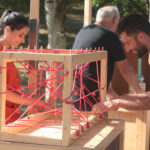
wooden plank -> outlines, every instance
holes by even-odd
[[[38,19],[39,17],[39,10],[40,4],[40,0],[30,0],[30,18],[34,18]]]
[[[72,107],[71,105],[64,102],[63,103],[63,126],[62,141],[62,145],[65,146],[69,145],[70,141],[70,135],[71,135],[70,131],[71,127],[72,111]],[[72,58],[70,54],[70,57],[66,57],[64,64],[64,70],[67,70],[68,71],[68,75],[64,77],[64,89],[63,87],[64,93],[64,99],[68,98],[71,94],[72,90],[73,78],[73,69]],[[67,99],[67,102],[72,102],[72,98],[70,97],[71,98]]]
[[[13,59],[17,60],[15,59],[20,60],[33,60],[44,61],[42,60],[49,61],[51,60],[56,61],[63,62],[65,58],[65,55],[63,54],[57,54],[41,53],[31,53],[17,52],[18,53],[14,52],[1,52],[0,53],[2,53],[3,57],[3,59],[10,59],[8,60],[12,59],[13,61]]]
[[[63,150],[62,147],[58,146],[57,147],[55,146],[44,145],[38,144],[32,144],[22,143],[12,142],[8,142],[0,141],[0,146],[2,150],[17,150],[15,149],[22,150]]]
[[[54,139],[42,137],[32,136],[20,134],[1,134],[0,137],[0,141],[4,141],[19,142],[25,143],[36,144],[51,145],[61,145],[62,141],[59,139]]]
[[[92,10],[92,4],[91,0],[84,0],[84,26],[91,24]]]
[[[10,62],[10,59],[15,60],[13,59],[22,60],[35,60],[40,61],[44,60],[47,61],[51,61],[64,62],[65,61],[65,57],[70,57],[70,55],[70,54],[58,54],[42,53],[33,53],[17,52],[0,52],[1,53],[2,53],[4,59],[9,59]],[[73,65],[87,62],[91,62],[103,59],[106,59],[107,57],[107,52],[105,51],[96,51],[98,52],[93,52],[78,54],[72,54],[71,55],[73,58],[72,62],[73,64]]]
[[[34,125],[33,126],[35,125],[33,124],[38,124],[38,122],[41,122],[39,121],[44,120],[53,116],[53,114],[48,112],[44,112],[46,113],[39,113],[30,115],[26,117],[19,121],[16,121],[12,123],[8,124],[8,128],[7,125],[4,129],[4,132],[7,133],[15,133],[22,132],[20,131],[27,129],[25,128],[29,128],[28,125]],[[23,125],[27,125],[27,126],[22,127],[20,126],[21,127],[17,126],[16,127],[14,126],[18,124]],[[32,121],[34,120],[40,120],[38,121]],[[29,121],[26,121],[27,120]]]
[[[80,64],[88,62],[92,62],[104,59],[107,59],[107,52],[105,51],[98,51],[96,52],[91,52],[80,54],[72,54],[73,58],[73,65]]]

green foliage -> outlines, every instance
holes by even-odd
[[[121,16],[121,17],[126,15],[130,13],[137,13],[137,12],[142,14],[146,16],[148,15],[147,6],[147,0],[92,0],[93,8],[95,10],[96,10],[100,7],[107,5],[116,5],[119,9]]]
[[[25,14],[29,12],[30,6],[30,0],[0,0],[0,6],[2,7],[1,10],[2,13],[5,9],[9,9],[10,8],[16,11],[18,11],[22,13],[26,13]]]

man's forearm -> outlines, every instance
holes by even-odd
[[[101,102],[94,105],[92,109],[95,113],[99,113],[102,114],[109,111],[113,111],[118,109],[119,108],[124,108],[130,110],[149,110],[150,108],[150,92],[145,92],[147,93],[133,94],[128,94],[120,96],[119,98],[108,101]]]
[[[114,100],[114,104],[115,103],[117,108],[123,108],[131,110],[146,110],[150,109],[150,97],[145,94],[141,95],[143,94],[137,94],[133,95],[124,95],[120,97],[119,98]]]

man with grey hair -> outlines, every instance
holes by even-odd
[[[108,52],[108,56],[107,71],[108,69],[107,78],[107,87],[108,89],[111,82],[114,70],[114,65],[116,64],[119,68],[122,74],[136,93],[140,93],[141,91],[140,87],[139,86],[137,76],[135,72],[132,67],[127,60],[123,50],[122,45],[118,37],[115,32],[117,28],[119,20],[119,12],[116,6],[107,6],[103,7],[98,10],[95,23],[82,28],[77,35],[73,46],[73,49],[97,49],[100,47],[104,47],[104,49]],[[91,111],[92,106],[96,103],[98,103],[94,100],[99,98],[99,92],[97,92],[94,97],[94,99],[93,100],[93,96],[89,96],[86,98],[90,100],[90,103],[83,99],[84,100],[74,102],[74,106],[78,109]],[[85,68],[83,72],[86,76],[91,77],[91,75],[94,80],[97,80],[97,70],[96,63],[92,62]],[[92,92],[99,88],[98,87],[97,83],[93,82],[87,78],[83,77],[83,81],[82,82],[88,91]],[[75,92],[76,91],[80,93],[79,89],[81,84],[79,80],[77,78],[75,82],[76,86]],[[73,101],[74,101],[80,98],[80,94],[79,94],[73,93]],[[85,94],[87,94],[87,91],[84,91]],[[119,96],[116,94],[112,95],[115,96]]]
[[[101,8],[100,8],[97,13],[96,16],[96,20],[95,24],[100,24],[101,26],[101,24],[106,28],[113,32],[115,32],[117,28],[118,22],[120,17],[118,9],[116,6],[106,6]],[[111,21],[112,19],[112,23]]]
[[[112,18],[116,16],[118,16],[119,19],[120,15],[117,7],[115,6],[106,6],[101,8],[97,11],[96,18],[97,21],[99,18]]]

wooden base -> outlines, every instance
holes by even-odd
[[[109,112],[109,117],[114,118],[121,119],[125,120],[125,137],[124,146],[124,150],[149,150],[149,134],[150,116],[150,111],[129,111],[125,109],[118,109],[120,110],[116,111]]]
[[[119,150],[123,150],[123,141],[124,125],[124,121],[116,119],[101,119],[91,128],[86,132],[85,132],[76,140],[71,145],[67,146],[52,146],[45,144],[37,144],[27,143],[19,142],[21,143],[16,142],[2,141],[0,141],[0,146],[2,150],[15,150],[17,149],[28,150],[68,150],[105,150],[116,137],[120,136],[120,146]]]

